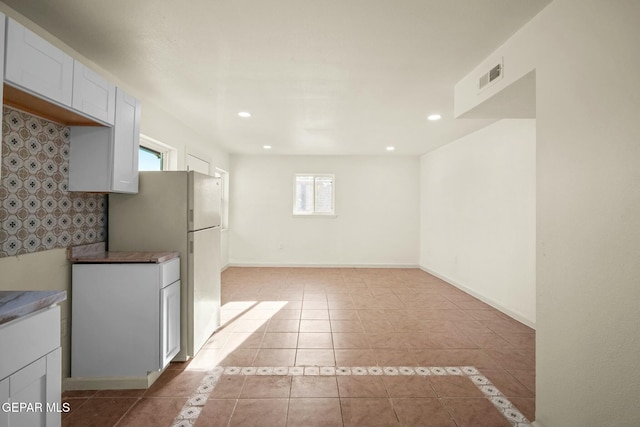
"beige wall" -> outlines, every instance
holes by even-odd
[[[637,368],[640,352],[640,262],[640,133],[638,123],[640,106],[638,70],[640,66],[640,1],[555,0],[495,53],[505,58],[505,79],[490,92],[497,92],[520,75],[535,67],[537,115],[537,381],[536,416],[538,425],[548,426],[640,426],[640,372]],[[480,68],[458,83],[456,97],[464,107],[456,111],[461,114],[486,97],[464,88],[472,88]]]
[[[420,267],[463,289],[530,326],[535,326],[535,119],[519,119],[499,121],[422,156],[420,187]]]
[[[63,368],[62,376],[69,376],[70,370],[70,324],[71,268],[66,256],[66,249],[54,249],[46,251],[23,255],[0,258],[0,290],[65,290],[67,294],[67,300],[61,303],[61,316]]]

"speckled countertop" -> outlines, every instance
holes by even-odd
[[[68,259],[73,263],[161,263],[180,256],[178,252],[102,252],[96,254],[73,257]]]
[[[119,251],[109,252],[104,250],[104,243],[98,243],[69,248],[67,252],[67,258],[73,263],[161,263],[179,256],[179,252],[161,251],[129,251]]]
[[[15,319],[29,314],[67,299],[66,291],[0,291],[0,325]]]

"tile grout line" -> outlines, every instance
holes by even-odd
[[[227,367],[217,366],[207,372],[193,394],[189,397],[179,413],[174,420],[170,427],[193,427],[210,395],[222,375],[265,376],[379,376],[467,376],[472,382],[505,418],[515,427],[531,427],[531,423],[480,371],[473,366],[445,367],[415,367],[401,366],[397,367],[385,366],[356,367],[312,366],[270,367]],[[291,391],[289,391],[289,401],[291,397]]]
[[[136,400],[123,414],[119,419],[115,422],[114,427],[117,427],[119,423],[121,423],[126,416],[126,415],[130,413],[133,409],[142,399],[143,394],[142,396],[138,396]],[[94,397],[91,398],[95,398],[95,395]]]

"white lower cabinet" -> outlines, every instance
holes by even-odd
[[[59,346],[60,328],[59,307],[56,306],[11,322],[0,329],[0,342],[2,346],[2,355],[0,365],[0,427],[56,427],[61,425],[61,414],[66,409],[61,404],[61,351]],[[24,365],[15,371],[18,364]]]
[[[65,408],[60,404],[61,382],[61,374],[60,370],[61,358],[61,351],[59,348],[27,366],[0,382],[0,399],[4,404],[0,417],[0,426],[15,427],[47,427],[60,426],[61,414]]]
[[[99,264],[74,264],[72,268],[72,327],[71,376],[78,378],[144,377],[150,372],[163,369],[180,350],[180,271],[179,257],[163,263]]]
[[[180,350],[180,281],[177,281],[161,290],[161,316],[162,320],[161,337],[161,347],[162,367],[166,366]]]
[[[11,402],[10,397],[10,389],[9,384],[10,378],[6,378],[0,381],[0,404],[6,404]],[[4,427],[9,425],[9,411],[6,411],[0,408],[0,426]]]

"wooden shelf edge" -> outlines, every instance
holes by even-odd
[[[104,125],[74,112],[23,91],[8,84],[3,83],[3,105],[5,105],[42,118],[48,120],[67,126],[97,126],[104,127]]]

